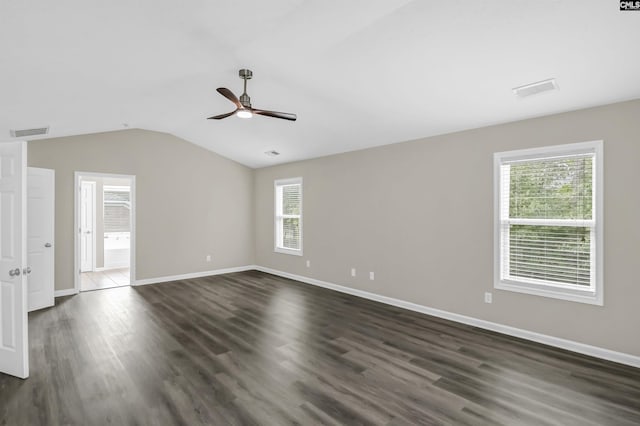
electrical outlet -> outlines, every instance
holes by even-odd
[[[211,255],[207,255],[206,258],[206,262],[211,262]]]
[[[354,277],[356,276],[356,270],[355,268],[351,268],[351,276]]]
[[[310,260],[307,260],[306,263],[306,267],[309,268],[311,267],[311,263]]]
[[[491,304],[492,302],[492,293],[488,292],[485,292],[484,297],[485,304],[486,303]]]
[[[374,272],[370,272],[369,274],[369,278],[370,280],[374,280],[375,279],[375,275]]]

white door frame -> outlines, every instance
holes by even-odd
[[[80,219],[80,190],[79,192],[81,177],[92,178],[125,178],[130,179],[131,185],[131,190],[130,194],[131,200],[131,225],[130,248],[130,285],[135,285],[136,258],[135,254],[136,240],[136,176],[132,175],[92,172],[75,171],[74,174],[74,236],[74,292],[77,294],[80,290],[80,240],[78,231]]]
[[[97,211],[96,207],[97,197],[97,186],[95,181],[81,181],[79,186],[86,185],[91,187],[91,228],[91,260],[91,266],[90,270],[95,272],[96,266],[96,217]],[[81,194],[79,201],[80,209],[81,207],[82,195]],[[80,215],[79,220],[79,228],[82,224],[81,225],[82,220]],[[80,268],[82,270],[82,255],[81,257]],[[80,240],[80,246],[82,249],[82,237]]]

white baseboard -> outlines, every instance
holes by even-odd
[[[257,265],[247,265],[243,266],[170,276],[136,280],[132,285],[144,285],[209,276],[254,270],[264,272],[320,287],[329,289],[363,298],[457,322],[544,344],[611,361],[640,368],[640,357],[582,343],[543,334],[471,317],[429,307],[402,300],[344,286]],[[55,290],[54,296],[59,297],[77,294],[75,289]]]
[[[599,358],[631,366],[640,368],[640,357],[633,355],[547,335],[458,314],[429,307],[373,293],[315,279],[255,265],[256,270],[344,293],[394,306],[473,326],[536,342]]]
[[[111,264],[102,268],[97,268],[95,269],[96,271],[101,270],[103,271],[117,269],[121,269],[130,267],[130,263],[128,262],[124,263],[116,264]]]
[[[73,295],[77,294],[77,291],[73,288],[69,289],[57,290],[54,291],[54,298],[60,297]]]
[[[184,274],[152,278],[136,280],[131,285],[133,286],[146,285],[167,282],[186,279],[190,279],[209,276],[254,270],[258,268],[254,265],[246,265],[244,266],[227,268],[215,270],[206,271]],[[56,290],[53,297],[60,297],[78,294],[77,290],[73,289]],[[103,267],[102,270],[106,270]]]
[[[128,263],[120,266],[99,267],[94,268],[94,272],[99,272],[112,270],[117,269],[129,268],[129,264]]]
[[[209,276],[254,270],[258,268],[254,265],[246,265],[244,266],[226,268],[214,270],[191,273],[169,276],[136,280],[132,285],[136,286],[153,284],[166,282],[180,280],[197,278]]]

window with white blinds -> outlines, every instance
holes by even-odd
[[[302,255],[302,178],[295,178],[291,179],[275,180],[275,252],[298,255]]]
[[[496,267],[496,288],[602,305],[601,279],[602,275],[601,247],[602,235],[602,142],[590,142],[535,149],[498,153],[494,155],[496,207],[495,235]]]
[[[126,186],[109,186],[105,185],[103,189],[103,224],[105,233],[118,232],[130,232],[131,224],[131,214],[130,187]]]

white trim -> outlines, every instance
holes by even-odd
[[[340,292],[421,313],[457,322],[536,342],[590,356],[640,368],[640,356],[628,354],[569,340],[530,331],[437,309],[373,293],[315,279],[260,266],[255,266],[256,270],[287,278],[308,284],[329,289]]]
[[[105,267],[95,268],[94,272],[100,272],[112,270],[117,269],[122,269],[127,267],[127,265],[123,265],[125,266],[117,266]]]
[[[604,241],[604,177],[604,145],[602,140],[591,142],[595,147],[596,160],[593,165],[594,169],[595,188],[594,189],[596,199],[591,201],[595,204],[591,208],[597,222],[595,229],[596,234],[595,243],[592,237],[591,244],[596,244],[595,251],[596,255],[595,264],[595,297],[598,305],[604,305]]]
[[[20,233],[21,245],[20,262],[19,266],[21,270],[26,266],[25,264],[28,260],[28,242],[27,223],[28,219],[27,200],[28,197],[27,192],[28,183],[27,179],[28,159],[27,141],[19,141],[20,147],[20,172],[21,176],[20,183],[20,193],[19,197],[21,205],[20,210],[21,215],[20,222]],[[17,377],[24,379],[29,378],[29,349],[28,316],[28,279],[23,275],[21,275],[22,285],[21,284],[22,323],[21,327],[22,331],[22,374]],[[16,340],[20,339],[16,335]]]
[[[79,202],[78,189],[80,185],[80,177],[113,178],[122,178],[129,179],[131,184],[130,188],[131,218],[130,222],[131,226],[130,235],[130,262],[129,266],[130,272],[130,283],[134,283],[136,275],[136,259],[135,255],[136,243],[136,176],[132,175],[108,173],[75,171],[74,174],[74,260],[74,290],[76,295],[80,290],[80,244],[78,236],[79,218]]]
[[[603,191],[604,183],[603,166],[604,162],[603,153],[603,140],[559,145],[501,152],[494,153],[493,163],[494,223],[494,289],[503,290],[588,304],[603,306],[603,277],[604,258],[603,243],[604,222],[603,215]],[[595,155],[593,163],[594,173],[592,220],[561,220],[511,219],[502,217],[501,197],[508,196],[508,191],[503,188],[501,177],[501,166],[521,161],[527,161],[537,159],[547,159],[570,155],[582,156],[587,154]],[[535,280],[524,282],[510,280],[503,277],[503,270],[501,266],[502,253],[501,251],[502,235],[501,229],[504,224],[512,223],[517,224],[539,224],[555,226],[578,226],[591,227],[596,237],[591,239],[594,256],[592,256],[592,285],[587,289],[582,290],[575,287],[556,285],[548,285],[541,281]],[[505,256],[505,262],[508,262],[508,256]],[[510,270],[506,264],[506,270]]]
[[[136,237],[137,233],[136,228],[137,206],[136,198],[137,200],[137,189],[136,176],[131,174],[130,201],[131,205],[130,210],[130,266],[129,264],[130,272],[130,283],[135,282],[136,276]]]
[[[493,155],[503,159],[502,163],[510,163],[535,159],[545,160],[571,155],[583,155],[587,152],[594,152],[598,155],[598,143],[601,147],[603,140],[593,140],[595,141],[582,142],[549,146],[507,151],[497,152]]]
[[[615,351],[574,341],[560,338],[479,319],[401,300],[316,279],[277,270],[257,265],[246,265],[237,267],[177,275],[138,280],[131,284],[135,286],[161,283],[165,282],[255,270],[290,279],[304,283],[348,294],[370,300],[433,316],[532,341],[586,355],[640,368],[640,356]],[[73,289],[55,290],[55,298],[77,294],[77,290]]]
[[[135,286],[154,284],[173,281],[198,278],[238,272],[242,272],[252,270],[257,270],[257,265],[244,265],[246,266],[233,267],[214,270],[191,273],[169,276],[160,277],[137,280],[131,284]]]
[[[274,249],[274,252],[284,254],[299,256],[303,256],[303,254],[302,250],[289,249],[285,248],[277,247],[277,245]]]
[[[54,298],[56,298],[66,296],[74,295],[78,294],[78,291],[74,288],[70,288],[72,289],[55,290],[54,294]]]
[[[521,282],[504,278],[494,284],[494,288],[501,290],[505,290],[512,291],[517,293],[532,294],[536,296],[543,296],[573,302],[589,303],[587,304],[602,306],[602,303],[598,303],[598,297],[592,289],[582,289],[575,285],[562,285],[550,282],[546,283],[541,280],[534,280]],[[536,281],[541,283],[537,285]]]
[[[295,177],[294,178],[290,178],[276,179],[274,182],[275,185],[279,185],[283,186],[290,185],[302,184],[303,177]]]
[[[254,270],[258,270],[257,265],[244,265],[246,266],[233,267],[207,271],[160,277],[137,280],[131,283],[132,286],[147,285],[173,281],[219,275],[224,274]],[[53,297],[60,297],[80,294],[74,287],[69,289],[56,290]]]

